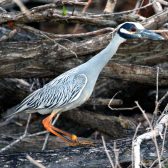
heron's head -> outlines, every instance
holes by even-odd
[[[164,38],[158,34],[155,33],[151,31],[144,28],[140,23],[132,22],[126,22],[122,24],[117,27],[117,34],[121,37],[125,39],[143,38],[144,39],[160,40],[163,40]]]

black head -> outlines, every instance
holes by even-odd
[[[165,39],[161,36],[155,33],[144,28],[140,23],[132,22],[126,22],[118,26],[117,31],[118,35],[123,38],[126,39],[142,38],[145,38],[155,40],[161,40]]]

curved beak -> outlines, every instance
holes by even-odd
[[[144,30],[140,30],[139,35],[140,38],[145,38],[153,40],[164,40],[164,38],[158,34],[146,29],[142,29]]]

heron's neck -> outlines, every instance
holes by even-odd
[[[116,34],[108,45],[108,46],[95,56],[88,61],[89,65],[90,64],[94,66],[90,66],[97,71],[99,71],[100,72],[103,68],[114,55],[118,49],[119,45],[125,41],[126,40],[122,38],[117,34]]]

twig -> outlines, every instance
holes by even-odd
[[[85,5],[82,11],[82,13],[85,13],[92,2],[92,0],[88,0],[88,1],[87,5]],[[79,24],[77,24],[74,29],[73,32],[74,33],[78,30],[79,26]]]
[[[30,155],[26,155],[26,157],[31,163],[39,168],[47,168],[45,166],[33,159]]]
[[[155,13],[159,13],[163,11],[163,9],[159,1],[157,0],[153,3],[152,7],[153,6]]]
[[[114,143],[113,147],[114,146],[113,152],[114,150],[115,160],[115,168],[121,168],[121,166],[119,162],[119,149],[117,149],[116,142],[115,140]]]
[[[105,150],[105,152],[110,162],[112,168],[115,168],[114,164],[112,160],[108,150],[106,146],[106,143],[104,139],[104,136],[100,136],[102,137],[103,146]]]
[[[88,2],[80,2],[76,0],[75,1],[73,0],[72,1],[70,0],[66,1],[68,0],[62,0],[62,1],[64,4],[73,5],[85,6],[88,5]]]
[[[7,12],[4,8],[0,7],[0,13],[7,13]]]
[[[48,131],[41,131],[39,132],[27,135],[27,137],[31,137],[41,135],[48,133]]]
[[[135,168],[140,168],[140,145],[143,140],[148,139],[153,139],[156,149],[156,151],[158,159],[155,161],[154,161],[152,165],[157,161],[159,162],[159,168],[161,168],[162,164],[161,163],[161,154],[160,154],[156,138],[157,136],[162,134],[163,131],[165,126],[167,125],[168,119],[168,115],[164,115],[159,118],[157,123],[153,129],[153,127],[146,114],[145,113],[145,112],[140,106],[138,102],[135,102],[140,110],[143,114],[144,117],[147,121],[150,127],[151,131],[147,133],[145,133],[141,135],[133,142],[134,144],[134,158],[135,162],[134,164]],[[156,89],[156,98],[157,102],[156,106],[159,106],[160,104],[160,102],[158,100],[158,89]],[[159,71],[157,71],[156,88],[158,88],[158,83]],[[165,99],[168,92],[159,100],[162,100],[161,103],[163,100],[163,97]],[[162,148],[163,150],[163,145],[164,143],[163,141]],[[166,105],[166,109],[168,105]],[[156,110],[156,107],[155,108]]]
[[[168,126],[168,123],[165,123],[165,125],[164,134],[162,135],[164,135],[163,138],[162,146],[160,154],[162,158],[163,155],[164,149],[165,148],[165,144],[166,134]]]
[[[161,104],[163,101],[168,95],[168,91],[167,91],[164,96],[160,99],[158,103]]]
[[[14,117],[14,115],[10,117],[9,116],[6,120],[5,118],[5,121],[0,122],[0,127],[2,127],[10,123],[11,121]]]
[[[71,38],[84,37],[98,35],[102,33],[111,32],[115,31],[114,30],[114,29],[109,27],[105,28],[90,32],[85,33],[69,34],[58,34],[50,33],[39,30],[32,27],[21,24],[16,24],[16,26],[24,30],[32,33],[36,35],[38,35],[43,38],[45,37],[43,36],[44,34],[53,39],[54,38]]]
[[[42,147],[42,151],[46,149],[46,147],[49,137],[50,133],[48,132],[46,135],[45,140]],[[61,113],[60,114],[59,112],[52,123],[53,126],[57,121]]]
[[[142,4],[142,1],[141,3],[142,0],[137,0],[136,4],[134,9],[136,10],[131,13],[134,14],[138,13],[139,9],[139,8]],[[138,9],[138,10],[137,11],[137,9]]]
[[[150,4],[149,2],[148,4],[136,9],[129,10],[120,12],[115,12],[111,14],[104,14],[104,16],[114,15],[118,15],[131,13],[138,10],[147,8],[148,7],[152,5],[153,5],[153,3],[157,0],[153,0]],[[94,15],[97,16],[101,16],[99,15]]]
[[[152,125],[155,125],[156,123],[155,124],[158,112],[159,103],[158,102],[158,93],[159,85],[158,87],[159,83],[158,85],[159,77],[159,67],[157,67],[156,81],[156,93],[155,104],[155,108],[153,114]]]
[[[155,138],[161,134],[163,130],[165,125],[168,121],[168,115],[165,115],[155,127],[154,129],[149,132],[143,134],[137,137],[133,143],[134,143],[134,155],[135,165],[134,163],[135,168],[140,168],[140,146],[143,140],[147,140]],[[160,154],[159,156],[158,154],[158,161],[160,161]],[[159,164],[159,167],[161,168],[161,161]]]
[[[168,30],[164,30],[166,29],[162,30],[150,30],[157,33],[168,33]]]
[[[139,104],[138,101],[135,101],[135,103],[142,113],[144,117],[148,123],[149,126],[152,131],[153,129],[153,127],[151,123],[148,118],[148,117],[145,112]]]
[[[168,2],[164,0],[156,0],[163,5],[168,6]]]
[[[168,122],[168,114],[152,131],[145,133],[137,137],[133,143],[134,144],[133,147],[134,145],[133,151],[134,149],[134,161],[135,159],[134,167],[136,168],[140,168],[140,146],[142,141],[146,139],[146,140],[148,139],[152,139],[154,137],[158,136],[161,131],[162,133],[163,127],[164,129],[163,124],[166,124],[164,123]],[[159,157],[160,159],[160,156]]]
[[[1,149],[0,148],[0,153],[1,153],[6,150],[9,149],[16,144],[25,138],[27,134],[28,128],[30,122],[31,116],[31,114],[29,114],[27,122],[25,129],[24,134],[14,141],[8,145]]]
[[[136,128],[133,138],[132,142],[132,168],[134,168],[134,162],[135,164],[134,157],[134,152],[133,147],[134,149],[134,143],[133,142],[134,142],[137,135],[139,129],[141,125],[141,123],[139,123]]]
[[[106,13],[113,13],[116,5],[117,4],[117,0],[107,0],[107,1],[104,11]]]
[[[18,5],[22,12],[23,13],[30,19],[31,19],[30,14],[30,12],[20,0],[13,0],[13,2],[14,2]]]
[[[12,38],[17,32],[17,30],[15,29],[11,31],[6,35],[4,35],[0,38],[0,42],[3,41],[5,41]]]
[[[135,106],[128,108],[115,108],[111,107],[111,105],[113,101],[115,96],[119,93],[121,93],[121,91],[118,91],[118,92],[114,94],[114,95],[111,99],[108,104],[108,107],[112,110],[133,110],[137,108],[137,106]]]
[[[153,127],[147,116],[145,112],[141,107],[137,101],[134,103],[136,103],[138,108],[139,108],[147,122],[148,122],[149,126],[150,126],[151,132],[150,131],[148,135],[148,133],[144,134],[142,134],[142,137],[140,136],[137,138],[141,137],[139,138],[143,140],[143,137],[145,140],[147,136],[150,136],[146,139],[150,138],[148,139],[153,139],[155,145],[158,158],[159,164],[160,165],[161,165],[161,162],[159,150],[156,138],[155,131],[153,128]],[[135,164],[137,167],[138,163],[137,165],[137,161],[135,158]],[[139,145],[140,145],[141,141],[140,144],[138,141]],[[136,152],[135,155],[137,155]],[[139,157],[138,161],[140,159]],[[151,135],[152,133],[152,137]],[[138,147],[140,148],[140,146]],[[162,167],[158,167],[160,168]]]

